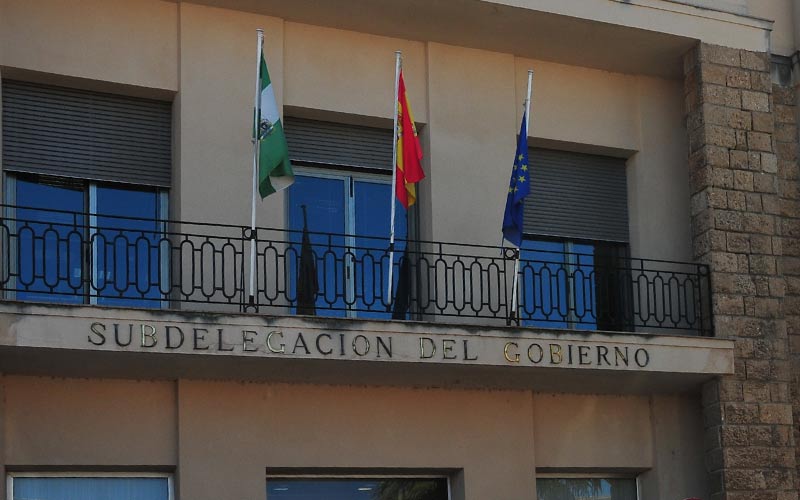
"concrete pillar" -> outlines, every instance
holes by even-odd
[[[786,283],[782,270],[781,222],[776,127],[777,116],[768,55],[700,43],[684,58],[687,123],[692,202],[693,257],[711,265],[716,336],[736,340],[735,374],[709,382],[703,389],[707,471],[710,475],[711,499],[789,500],[798,498],[795,486],[796,467],[792,407],[789,390],[791,380],[787,328],[784,306]]]

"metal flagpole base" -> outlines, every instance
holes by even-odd
[[[255,273],[256,257],[257,229],[255,228],[242,227],[242,239],[249,241],[250,245],[250,273],[249,271],[250,287],[247,302],[242,305],[242,311],[250,313],[258,313],[258,307],[255,295]]]
[[[259,308],[255,300],[255,296],[249,296],[247,303],[243,305],[242,310],[246,313],[259,313]]]
[[[514,272],[512,294],[512,301],[511,306],[506,318],[506,326],[520,326],[520,321],[518,313],[518,280],[520,257],[520,248],[513,248],[503,247],[502,250],[504,260],[514,260]]]

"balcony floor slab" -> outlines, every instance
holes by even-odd
[[[391,385],[395,386],[503,389],[585,393],[636,394],[695,391],[705,379],[733,372],[733,341],[701,337],[484,326],[427,322],[383,321],[314,317],[160,311],[82,306],[39,305],[5,302],[0,305],[0,370],[4,373],[50,376],[155,379],[220,379],[342,385]]]

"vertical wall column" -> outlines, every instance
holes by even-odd
[[[699,43],[684,59],[694,257],[711,265],[716,335],[736,341],[735,374],[709,382],[703,389],[706,442],[706,465],[710,475],[711,499],[755,499],[786,500],[798,498],[795,488],[795,457],[792,408],[789,396],[790,371],[787,332],[783,306],[786,285],[781,269],[780,207],[778,192],[778,159],[775,153],[775,113],[768,55]]]
[[[794,409],[794,422],[800,422],[800,165],[798,161],[798,147],[797,110],[797,88],[792,86],[776,86],[773,91],[775,108],[775,142],[778,161],[778,181],[781,222],[780,229],[782,254],[781,263],[786,283],[786,295],[784,299],[784,305],[790,349],[792,381],[790,390]],[[795,424],[794,431],[795,444],[800,443],[800,428]],[[800,449],[796,449],[796,459],[800,465]]]
[[[5,409],[5,378],[4,374],[0,373],[0,498],[8,498],[8,493],[6,490],[6,467],[5,438],[6,432]]]

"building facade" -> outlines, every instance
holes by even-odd
[[[789,0],[501,0],[284,2],[269,0],[0,0],[0,289],[0,498],[21,499],[428,499],[797,500],[800,332],[800,173],[796,116],[800,3]],[[264,49],[296,178],[294,185],[257,203],[257,230],[251,229],[252,123],[257,27],[265,31]],[[396,216],[397,244],[390,248],[394,53],[398,51],[424,154],[418,204]],[[533,70],[524,241],[519,251],[498,243],[529,70]]]

